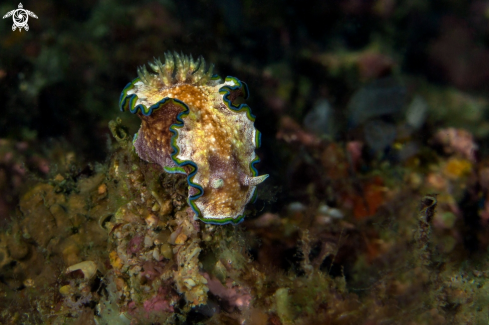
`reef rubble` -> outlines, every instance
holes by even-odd
[[[489,294],[486,282],[485,259],[478,259],[479,266],[461,263],[454,253],[459,235],[454,225],[458,222],[455,198],[470,181],[471,161],[461,154],[443,147],[448,156],[442,157],[422,182],[414,169],[405,175],[407,183],[387,187],[389,174],[365,177],[361,182],[368,205],[364,206],[355,197],[357,180],[347,180],[331,175],[331,188],[336,190],[343,203],[334,207],[321,203],[308,206],[293,201],[283,214],[259,213],[242,226],[205,224],[196,219],[186,200],[188,190],[185,175],[164,173],[160,166],[141,161],[132,148],[130,139],[121,121],[111,121],[110,128],[116,141],[108,162],[75,177],[68,172],[34,184],[20,198],[19,215],[0,236],[1,307],[0,317],[5,324],[263,324],[365,324],[365,319],[374,323],[385,321],[406,324],[413,320],[421,324],[437,324],[471,322],[484,317],[485,303]],[[327,169],[336,166],[338,176],[349,162],[345,159],[352,146],[340,146],[320,141],[307,150],[329,153],[318,158]],[[406,195],[409,191],[426,192],[436,186],[441,195],[424,197],[416,217],[416,195]],[[289,267],[281,269],[280,264],[289,256],[293,258]],[[442,179],[442,184],[436,181],[438,175],[453,175]],[[375,213],[380,223],[368,222]]]

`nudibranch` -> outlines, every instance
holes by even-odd
[[[260,133],[254,126],[255,117],[244,100],[248,98],[248,89],[245,83],[233,77],[226,77],[224,83],[219,76],[212,74],[214,65],[207,66],[202,56],[195,60],[190,56],[174,53],[165,53],[165,64],[157,59],[148,65],[155,72],[149,72],[145,66],[138,68],[138,77],[126,86],[122,92],[119,104],[122,111],[128,111],[139,116],[142,121],[139,131],[135,134],[133,142],[135,150],[139,157],[147,162],[159,164],[166,172],[186,174],[189,187],[188,202],[197,217],[204,222],[217,224],[238,223],[243,220],[245,205],[254,197],[256,186],[265,180],[269,175],[257,176],[257,171],[254,166],[259,160],[255,153],[260,144]]]

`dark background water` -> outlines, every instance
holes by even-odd
[[[23,7],[37,13],[38,19],[30,18],[28,32],[11,31],[11,19],[3,19],[1,25],[1,79],[2,117],[0,121],[0,137],[21,139],[33,136],[41,141],[53,137],[64,137],[90,160],[105,158],[104,141],[108,119],[121,116],[130,123],[137,119],[118,113],[117,102],[121,89],[136,76],[136,67],[168,51],[180,51],[203,56],[215,65],[219,75],[234,75],[247,82],[251,91],[250,105],[258,117],[257,124],[267,140],[275,137],[279,115],[290,115],[299,123],[318,99],[325,98],[338,110],[344,110],[353,92],[369,81],[391,75],[399,77],[416,76],[438,85],[452,86],[472,94],[484,94],[489,79],[487,5],[484,1],[333,1],[313,1],[305,5],[300,1],[234,1],[142,1],[137,3],[120,1],[45,1],[25,2]],[[319,56],[329,53],[338,54],[338,64],[344,73],[332,73]],[[368,63],[358,62],[344,63],[346,55],[368,51],[373,54]],[[17,3],[4,2],[0,8],[6,12],[16,8]]]

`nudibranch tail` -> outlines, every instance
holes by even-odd
[[[235,77],[227,77],[223,83],[218,75],[213,75],[213,65],[207,65],[201,56],[196,61],[190,56],[167,52],[164,64],[158,59],[148,65],[154,73],[150,73],[146,67],[139,67],[138,77],[124,88],[119,103],[121,110],[137,114],[143,121],[134,142],[135,150],[141,158],[149,162],[157,163],[170,173],[186,173],[189,186],[189,194],[188,201],[198,218],[207,223],[239,223],[243,219],[245,206],[255,195],[256,186],[265,180],[269,175],[258,176],[255,165],[259,160],[254,151],[260,146],[261,134],[254,126],[255,118],[245,100],[249,95],[248,86]]]

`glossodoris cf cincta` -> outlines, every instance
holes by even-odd
[[[161,165],[167,173],[186,173],[189,186],[188,202],[199,219],[207,223],[238,223],[243,219],[245,206],[254,196],[256,186],[265,180],[269,175],[257,176],[257,171],[254,166],[259,160],[255,153],[260,144],[260,132],[254,128],[255,117],[244,100],[248,97],[248,85],[233,77],[227,77],[223,83],[219,76],[212,74],[213,65],[206,67],[205,60],[200,56],[196,61],[192,57],[174,53],[165,53],[165,64],[158,60],[148,64],[155,73],[149,73],[145,66],[138,68],[138,77],[126,86],[122,92],[119,104],[122,111],[128,110],[141,118],[142,124],[133,141],[136,152],[142,160]]]

